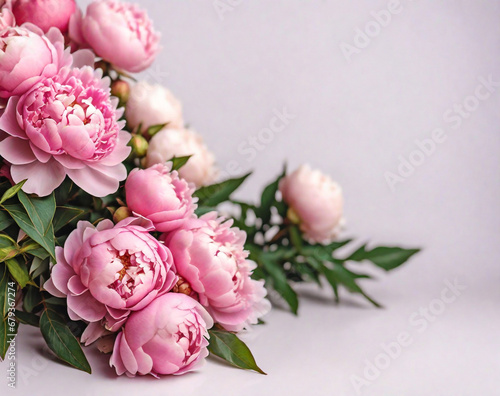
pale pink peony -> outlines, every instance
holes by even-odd
[[[83,46],[88,46],[93,49],[96,54],[112,64],[118,69],[130,72],[141,72],[151,65],[160,49],[159,43],[160,39],[159,33],[154,30],[152,22],[145,11],[140,9],[136,4],[124,3],[114,0],[95,0],[87,8],[85,17],[79,11],[74,14],[70,21],[69,34],[73,41]]]
[[[218,173],[215,164],[215,158],[212,152],[208,150],[202,139],[201,135],[190,129],[174,129],[168,128],[160,131],[150,140],[147,155],[147,166],[151,166],[158,163],[163,163],[175,157],[179,157],[191,155],[191,157],[188,161],[179,171],[179,175],[186,180],[193,183],[198,187],[211,184],[215,181]]]
[[[64,38],[57,28],[50,29],[44,37],[42,30],[31,24],[26,24],[22,27],[11,27],[0,31],[0,98],[6,98],[16,95],[22,95],[35,84],[45,78],[54,76],[63,67],[73,65],[78,66],[88,62],[93,62],[94,57],[90,51],[78,51],[72,55],[64,49]]]
[[[63,33],[67,33],[70,18],[75,12],[77,8],[75,0],[12,0],[12,10],[15,16],[18,26],[26,22],[30,22],[39,27],[46,33],[52,27],[58,28]]]
[[[281,180],[279,188],[281,192],[283,199],[289,206],[291,210],[289,217],[300,224],[300,228],[304,233],[306,238],[315,243],[321,243],[331,241],[338,233],[343,221],[343,199],[341,187],[327,176],[317,170],[312,170],[308,165],[302,165],[295,171]]]
[[[14,16],[11,9],[11,3],[4,0],[0,0],[0,30],[2,30],[8,27],[12,27],[16,25],[15,17]]]
[[[90,323],[82,336],[82,342],[91,343],[103,334],[104,330],[117,331],[124,323],[131,311],[141,310],[157,297],[169,291],[178,280],[173,270],[173,260],[170,251],[148,232],[153,230],[150,222],[142,218],[131,218],[124,220],[115,225],[109,220],[103,220],[95,228],[91,223],[84,221],[79,222],[76,229],[68,237],[63,248],[57,246],[56,251],[57,262],[52,269],[51,278],[43,285],[47,291],[57,297],[67,297],[68,314],[72,320],[84,320]]]
[[[198,368],[204,364],[204,360],[208,353],[207,347],[209,335],[207,330],[213,326],[213,320],[204,308],[195,300],[183,294],[169,293],[156,299],[140,311],[132,313],[128,319],[123,330],[117,336],[110,361],[110,365],[115,368],[118,375],[126,374],[130,376],[150,374],[154,376],[171,374],[179,375]]]
[[[130,94],[127,103],[125,114],[127,121],[127,125],[132,129],[141,126],[141,131],[145,131],[151,126],[167,124],[169,128],[182,128],[184,124],[182,112],[182,106],[178,99],[168,90],[160,85],[152,85],[142,80],[131,87]]]
[[[196,207],[192,197],[194,191],[194,187],[178,177],[177,171],[171,171],[171,164],[158,164],[149,168],[143,170],[137,169],[132,170],[125,183],[126,199],[128,207],[135,213],[151,220],[158,231],[165,232],[171,231],[184,225],[188,219],[192,218]]]
[[[60,185],[67,174],[79,186],[90,194],[101,197],[113,193],[119,188],[119,181],[126,179],[126,169],[122,162],[130,154],[130,149],[127,145],[131,134],[121,130],[124,124],[118,121],[122,113],[122,109],[117,110],[118,99],[110,97],[109,78],[102,79],[102,70],[94,71],[90,66],[77,69],[64,68],[55,76],[39,82],[22,96],[10,98],[4,113],[0,118],[0,128],[10,135],[0,143],[0,154],[12,164],[11,172],[15,183],[28,179],[22,190],[28,193],[35,193],[41,196],[47,195]]]
[[[211,212],[193,221],[188,225],[172,233],[165,234],[161,237],[172,252],[177,272],[196,294],[200,302],[208,311],[216,321],[229,331],[239,331],[257,322],[258,318],[266,314],[271,308],[269,301],[265,299],[266,293],[264,282],[251,279],[252,270],[256,268],[255,262],[247,260],[248,252],[244,251],[244,242],[247,235],[242,231],[232,226],[232,220],[225,221],[221,218],[217,218],[217,212]]]

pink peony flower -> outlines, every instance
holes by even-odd
[[[122,3],[115,0],[96,0],[89,5],[85,17],[79,11],[71,17],[69,32],[71,39],[80,45],[92,47],[96,54],[112,64],[119,69],[130,72],[141,72],[151,65],[160,49],[159,45],[160,35],[154,29],[151,21],[145,11],[141,10],[136,4]]]
[[[295,171],[281,180],[279,188],[282,194],[284,201],[290,206],[289,216],[292,220],[298,222],[306,237],[312,242],[317,243],[328,242],[338,234],[341,225],[343,221],[343,199],[341,187],[327,176],[316,170],[312,170],[308,165],[302,165]]]
[[[182,226],[188,219],[192,218],[196,207],[192,197],[194,191],[194,187],[178,177],[177,171],[171,171],[171,164],[158,164],[147,169],[134,169],[129,175],[125,184],[126,199],[128,207],[135,213],[151,220],[158,231],[165,232],[171,231]]]
[[[127,123],[130,128],[137,128],[141,124],[141,130],[145,131],[150,127],[156,125],[168,124],[168,128],[182,128],[184,124],[182,112],[182,106],[178,99],[174,97],[172,93],[160,85],[152,85],[144,81],[142,81],[132,86],[128,100],[125,113]]]
[[[215,164],[215,157],[208,149],[204,143],[200,134],[188,129],[174,129],[168,128],[160,131],[150,140],[147,155],[147,166],[151,166],[158,163],[163,163],[169,160],[175,156],[178,157],[190,155],[193,156],[189,160],[179,171],[179,175],[186,180],[195,184],[196,187],[208,185],[214,182],[218,174]]]
[[[91,223],[84,221],[79,222],[76,229],[69,236],[63,247],[56,247],[56,256],[57,262],[52,269],[51,278],[43,285],[47,291],[57,297],[67,297],[68,314],[72,320],[84,320],[90,322],[82,337],[82,342],[91,343],[103,334],[104,330],[118,331],[131,312],[141,310],[157,297],[169,291],[177,283],[177,278],[172,268],[173,260],[170,251],[148,232],[153,230],[150,222],[141,218],[128,218],[115,225],[109,220],[101,221],[96,228]]]
[[[7,98],[14,95],[22,95],[35,84],[44,78],[54,76],[62,67],[72,65],[82,65],[86,62],[93,62],[93,56],[90,51],[78,51],[73,56],[64,50],[64,39],[61,33],[56,29],[52,29],[44,36],[42,31],[34,25],[27,24],[22,27],[11,27],[0,31],[0,52],[1,56],[0,69],[0,98]]]
[[[168,293],[156,299],[140,311],[132,313],[127,321],[123,330],[117,336],[110,361],[110,365],[115,367],[117,374],[121,375],[125,373],[129,376],[152,374],[154,376],[171,374],[178,375],[191,371],[199,367],[204,363],[204,358],[209,355],[207,348],[209,335],[207,329],[212,327],[213,320],[203,307],[195,300],[183,294]]]
[[[26,22],[30,22],[39,27],[46,33],[51,27],[56,27],[63,33],[67,33],[70,18],[77,9],[75,0],[13,0],[12,9],[19,26]]]
[[[0,128],[10,135],[0,143],[0,154],[12,164],[11,173],[15,182],[28,179],[22,190],[28,193],[35,193],[41,196],[47,195],[60,185],[67,175],[85,191],[95,196],[105,196],[114,192],[119,188],[119,181],[126,179],[126,169],[122,162],[130,154],[130,148],[126,146],[131,134],[121,130],[124,124],[118,121],[122,113],[122,109],[116,110],[118,99],[110,97],[109,78],[102,79],[102,70],[94,71],[90,66],[79,69],[63,68],[57,75],[39,82],[21,97],[11,97],[0,120]]]
[[[246,259],[248,254],[243,247],[246,236],[244,232],[231,226],[233,221],[225,221],[221,218],[217,218],[217,212],[211,212],[194,221],[189,225],[172,233],[165,234],[161,237],[172,252],[177,272],[196,294],[200,302],[208,311],[216,321],[229,331],[239,331],[257,322],[258,318],[266,314],[271,308],[269,301],[265,299],[266,293],[264,282],[251,279],[252,272],[256,264]]]
[[[15,18],[12,12],[10,3],[5,1],[6,0],[0,0],[0,30],[2,30],[6,28],[15,26],[16,24]]]

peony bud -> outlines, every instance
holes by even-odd
[[[139,135],[134,135],[131,140],[130,143],[131,148],[132,146],[133,155],[138,158],[142,158],[143,157],[147,154],[148,148],[149,145],[147,141],[143,136]]]
[[[127,102],[129,98],[130,94],[130,87],[129,83],[123,80],[117,80],[112,83],[111,88],[111,94],[116,97],[120,100],[120,106],[124,106]]]
[[[125,206],[121,206],[114,212],[113,216],[113,220],[115,224],[129,217],[132,217],[133,215],[132,211],[127,207]]]

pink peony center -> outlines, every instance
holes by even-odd
[[[122,299],[129,299],[133,294],[135,288],[144,283],[145,278],[151,278],[152,273],[153,271],[151,262],[145,258],[141,252],[131,254],[127,252],[117,256],[114,260],[122,264],[122,268],[120,271],[116,272],[114,281],[107,287],[114,290],[120,295]]]
[[[117,138],[119,128],[116,123],[116,113],[109,99],[109,92],[102,88],[97,80],[92,83],[85,83],[74,75],[61,83],[55,79],[48,79],[38,85],[28,96],[24,104],[24,122],[30,124],[33,128],[27,128],[27,133],[33,143],[41,149],[54,155],[65,154],[83,160],[99,161],[113,151]],[[84,75],[83,78],[88,79],[89,75]]]

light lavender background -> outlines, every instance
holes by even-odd
[[[142,1],[162,34],[163,51],[151,70],[142,77],[166,85],[183,101],[187,121],[203,135],[224,170],[256,171],[238,196],[255,200],[262,186],[279,172],[286,158],[291,169],[306,161],[328,173],[343,186],[346,199],[347,234],[376,243],[424,247],[424,251],[404,267],[389,275],[376,271],[378,281],[364,283],[367,292],[380,300],[387,308],[375,310],[356,297],[343,293],[344,303],[337,307],[329,301],[329,290],[304,289],[299,318],[277,308],[266,318],[267,324],[244,336],[267,376],[232,369],[211,361],[200,373],[160,380],[115,378],[104,357],[89,353],[95,374],[91,377],[38,356],[43,341],[35,329],[23,329],[18,340],[18,389],[8,394],[68,395],[173,394],[181,395],[358,395],[399,396],[438,395],[442,396],[497,395],[500,366],[499,264],[500,222],[499,210],[500,86],[492,87],[489,99],[472,99],[482,78],[500,82],[500,1],[401,0],[389,23],[362,49],[347,59],[340,46],[353,45],[359,27],[377,33],[376,17],[372,14],[399,2],[375,1],[264,1],[220,0],[227,11],[220,18],[211,1]],[[250,162],[240,147],[269,125],[275,111],[284,107],[295,116]],[[386,172],[397,173],[401,160],[411,158],[422,160],[413,173],[391,189],[385,179]],[[416,140],[429,139],[436,128],[441,128],[447,138],[430,155],[418,158]],[[405,332],[414,341],[385,365],[382,344],[394,343]],[[452,303],[438,303],[448,280],[467,286]],[[452,122],[445,114],[465,100],[469,114]],[[368,360],[386,367],[372,377],[363,377]],[[354,375],[370,382],[357,393],[352,381]],[[428,307],[438,315],[423,321],[418,309]],[[480,87],[479,95],[483,97],[487,91]]]

